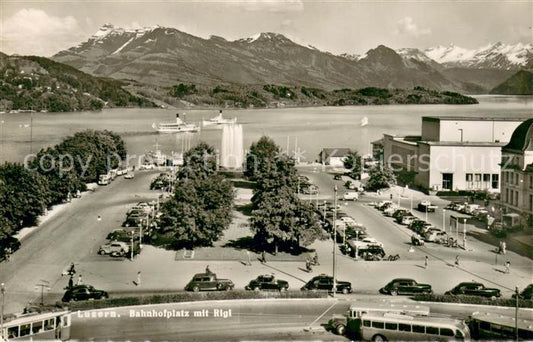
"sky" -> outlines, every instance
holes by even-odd
[[[215,35],[231,40],[249,37],[261,32],[273,32],[280,33],[299,43],[309,44],[321,50],[337,54],[345,53],[361,54],[381,44],[395,49],[409,47],[424,49],[430,47],[453,44],[464,48],[473,49],[500,41],[507,44],[533,42],[533,0],[521,1],[496,0],[492,1],[449,1],[413,0],[409,1],[391,0],[384,1],[332,0],[195,0],[163,0],[155,1],[109,0],[105,1],[79,0],[62,1],[0,0],[0,51],[9,54],[49,56],[85,41],[104,24],[109,23],[119,27],[132,28],[157,25],[176,28],[193,35],[205,38]]]

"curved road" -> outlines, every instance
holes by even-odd
[[[18,312],[29,303],[40,303],[40,291],[36,284],[49,284],[50,288],[62,288],[67,285],[68,279],[61,276],[62,271],[72,262],[77,262],[90,255],[95,255],[99,246],[104,243],[108,232],[121,226],[128,208],[140,201],[150,201],[156,199],[159,193],[147,189],[150,179],[160,171],[142,171],[135,173],[135,178],[128,180],[120,176],[107,186],[98,186],[95,192],[90,191],[83,193],[81,198],[75,199],[70,203],[54,209],[52,215],[35,230],[23,238],[21,248],[12,255],[11,261],[0,263],[0,280],[5,283],[6,292],[5,307],[5,313]],[[102,217],[102,221],[97,220],[98,214]]]
[[[151,340],[193,341],[228,341],[251,340],[273,341],[302,340],[343,341],[347,339],[326,330],[325,326],[333,314],[343,314],[348,310],[351,302],[345,298],[331,299],[296,299],[288,300],[274,299],[195,302],[191,303],[178,303],[97,310],[90,312],[72,312],[72,321],[71,338],[79,340]],[[465,318],[473,312],[482,310],[514,315],[514,308],[501,309],[494,307],[448,305],[440,303],[429,304],[431,312]],[[388,301],[412,303],[409,299],[402,298],[386,299]],[[532,311],[522,311],[519,317],[531,317]],[[371,296],[358,296],[357,300],[372,300]],[[96,318],[86,317],[93,313],[108,317]],[[161,315],[161,317],[148,317],[148,315]],[[221,316],[215,317],[216,309]],[[188,317],[183,316],[188,312]],[[167,313],[171,316],[166,318]]]

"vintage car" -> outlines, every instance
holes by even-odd
[[[107,292],[102,290],[96,290],[93,286],[89,285],[76,285],[66,291],[62,299],[63,302],[75,301],[95,299],[101,299],[109,297]]]
[[[111,241],[111,242],[100,246],[99,251],[98,249],[98,254],[103,255],[108,255],[118,257],[126,256],[130,251],[130,248],[128,244],[124,242],[120,241]]]
[[[305,284],[301,289],[302,291],[317,290],[326,290],[332,293],[333,289],[333,277],[323,274],[314,277]],[[352,287],[350,282],[336,280],[336,292],[347,294],[352,292]]]
[[[431,285],[427,284],[418,284],[415,280],[411,279],[401,278],[396,278],[389,283],[378,291],[383,294],[398,295],[411,295],[421,293],[432,293]]]
[[[198,292],[201,291],[229,291],[234,288],[234,284],[231,280],[227,279],[221,279],[217,278],[216,274],[211,272],[204,273],[195,274],[190,282],[186,285],[185,290],[188,291]]]
[[[289,286],[288,282],[280,279],[276,279],[274,275],[260,275],[255,279],[250,281],[248,285],[244,286],[246,290],[252,290],[256,291],[263,290],[271,290],[284,291],[288,290]]]
[[[489,288],[485,287],[482,283],[472,282],[462,282],[456,286],[451,290],[444,293],[447,295],[458,295],[479,296],[493,298],[500,297],[501,295],[500,290],[495,288]]]

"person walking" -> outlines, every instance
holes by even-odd
[[[137,279],[136,286],[141,286],[141,271],[138,271],[137,274]]]
[[[81,285],[83,283],[82,279],[82,275],[80,274],[78,277],[77,284],[75,285]]]
[[[455,262],[455,267],[459,267],[459,257],[460,256],[456,255]]]
[[[424,264],[424,268],[427,269],[428,267],[428,257],[426,254]]]
[[[206,269],[205,273],[207,274],[211,274],[211,271],[208,264],[206,267]]]
[[[505,266],[505,273],[508,274],[510,273],[510,261],[508,261],[510,260],[506,261]]]
[[[501,251],[504,256],[506,253],[506,243],[507,242],[503,241],[501,243]]]
[[[247,253],[247,258],[248,260],[247,265],[250,266],[251,266],[251,258],[250,253],[249,251],[245,252]]]
[[[262,263],[266,263],[266,260],[265,251],[262,251],[261,256],[261,261]]]

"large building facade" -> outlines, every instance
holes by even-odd
[[[508,144],[502,148],[502,157],[501,161],[502,173],[502,186],[501,197],[502,205],[508,213],[514,213],[519,214],[524,221],[522,223],[528,222],[533,215],[533,118],[525,121],[516,128]],[[528,225],[532,225],[530,221]]]
[[[471,118],[438,116],[438,117],[422,117],[422,131],[420,136],[397,136],[385,134],[382,142],[384,163],[415,185],[430,190],[443,191],[450,190],[484,190],[496,192],[500,191],[500,176],[501,148],[508,143],[514,130],[522,123],[523,119],[511,118]]]

